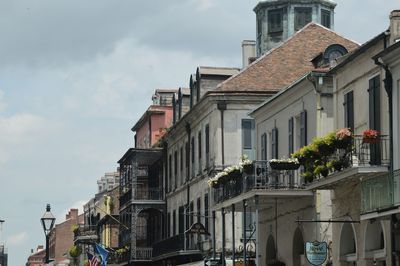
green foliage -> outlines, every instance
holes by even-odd
[[[71,226],[71,230],[73,233],[77,233],[79,229],[79,226],[76,224],[75,224]]]
[[[69,255],[73,258],[75,258],[79,257],[82,253],[82,248],[79,246],[74,245],[74,246],[71,247],[69,251]]]
[[[325,177],[329,174],[329,170],[327,166],[325,165],[321,165],[317,166],[314,170],[314,175],[316,176],[321,175]]]

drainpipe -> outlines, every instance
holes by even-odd
[[[225,101],[221,101],[217,103],[217,107],[219,111],[220,109],[221,119],[221,148],[222,164],[223,168],[225,165],[224,142],[224,112],[227,108],[227,105]]]
[[[394,189],[393,184],[394,184],[393,175],[392,176],[393,170],[393,103],[392,99],[393,81],[392,74],[388,66],[383,63],[377,58],[375,60],[375,64],[381,67],[385,70],[385,78],[384,83],[386,92],[388,96],[389,110],[389,154],[390,160],[389,165],[390,181],[393,189]],[[392,260],[392,264],[396,266],[396,240],[394,232],[395,230],[396,216],[391,214],[391,238]],[[387,34],[384,40],[384,48],[388,47],[387,46]],[[392,190],[392,203],[393,201],[394,194]]]

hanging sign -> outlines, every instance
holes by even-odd
[[[316,241],[312,242],[306,242],[305,247],[305,249],[306,257],[309,263],[315,266],[319,266],[323,264],[325,261],[327,257],[327,243],[325,242],[321,242]]]

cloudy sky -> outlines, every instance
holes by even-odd
[[[0,219],[6,219],[1,240],[6,242],[9,252],[9,266],[23,266],[31,249],[44,242],[44,237],[39,220],[44,211],[46,203],[51,203],[53,212],[60,223],[70,207],[79,207],[96,192],[96,181],[103,173],[116,170],[116,162],[133,143],[133,133],[129,130],[149,104],[154,89],[187,86],[190,74],[200,65],[240,67],[241,59],[240,48],[242,39],[255,39],[255,17],[252,10],[257,0],[161,0],[147,1],[125,0],[65,1],[43,0],[1,0],[0,5],[0,105]],[[366,41],[387,28],[389,11],[400,7],[400,0],[363,0],[360,6],[361,0],[337,0],[336,19],[336,30],[343,35],[361,43]]]

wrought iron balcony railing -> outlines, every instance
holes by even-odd
[[[157,257],[163,255],[165,255],[171,253],[185,250],[185,236],[184,234],[180,234],[163,240],[158,242],[153,245],[153,257]],[[198,250],[197,246],[192,242],[194,241],[189,241],[188,237],[186,241],[187,241],[186,250],[191,250],[193,251]]]
[[[128,203],[132,200],[163,200],[163,190],[158,188],[135,188],[132,193],[132,189],[130,189],[120,197],[120,206],[122,206]]]
[[[238,178],[234,178],[219,186],[213,188],[214,200],[215,203],[219,203],[254,189],[266,189],[270,190],[281,189],[304,189],[304,178],[302,178],[299,171],[295,170],[274,170],[269,167],[268,161],[254,161],[252,172],[243,173]]]

